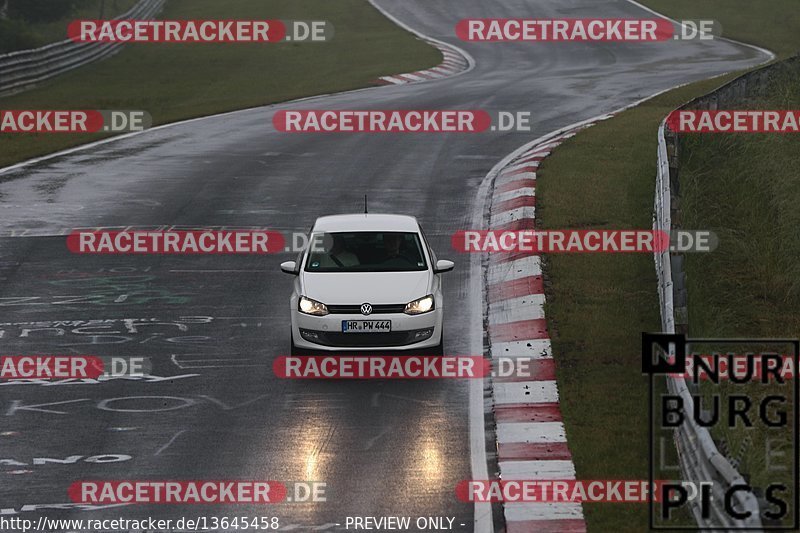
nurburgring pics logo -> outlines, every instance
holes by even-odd
[[[755,531],[797,529],[800,498],[800,468],[797,445],[800,428],[797,412],[800,390],[792,377],[797,366],[800,341],[793,339],[694,339],[680,334],[642,333],[643,373],[650,375],[650,441],[649,445],[650,481],[665,471],[672,470],[699,486],[699,496],[691,500],[686,488],[677,483],[665,483],[660,488],[664,493],[658,499],[662,504],[659,513],[650,505],[650,529],[716,530],[723,524],[726,530],[748,530]],[[682,515],[698,517],[700,526],[686,525]],[[661,375],[666,379],[666,387],[655,379]],[[781,345],[782,350],[764,349]],[[707,484],[710,475],[716,482]],[[790,352],[792,356],[778,355]]]

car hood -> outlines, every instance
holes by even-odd
[[[395,304],[406,303],[430,293],[430,271],[419,271],[417,272],[368,272],[346,273],[313,273],[303,272],[302,277],[303,291],[305,296],[326,304],[339,305],[353,305],[367,302],[373,304]]]

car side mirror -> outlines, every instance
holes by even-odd
[[[288,274],[297,275],[300,273],[297,270],[297,263],[294,261],[286,261],[282,263],[281,262],[280,267],[281,271]]]
[[[434,269],[434,273],[442,273],[451,271],[455,267],[454,262],[447,260],[438,260]]]

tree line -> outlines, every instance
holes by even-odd
[[[119,0],[0,0],[0,53],[40,46],[49,42],[66,38],[66,29],[59,38],[54,38],[51,32],[41,31],[41,26],[63,20],[66,28],[66,22],[80,11],[84,15],[99,18],[108,18],[118,15],[120,11]]]

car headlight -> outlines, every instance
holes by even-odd
[[[429,295],[407,303],[404,312],[405,314],[414,315],[426,313],[434,309],[434,300],[433,295]]]
[[[328,314],[328,310],[325,304],[306,297],[302,295],[299,300],[299,311],[306,314],[318,316],[323,316]]]

